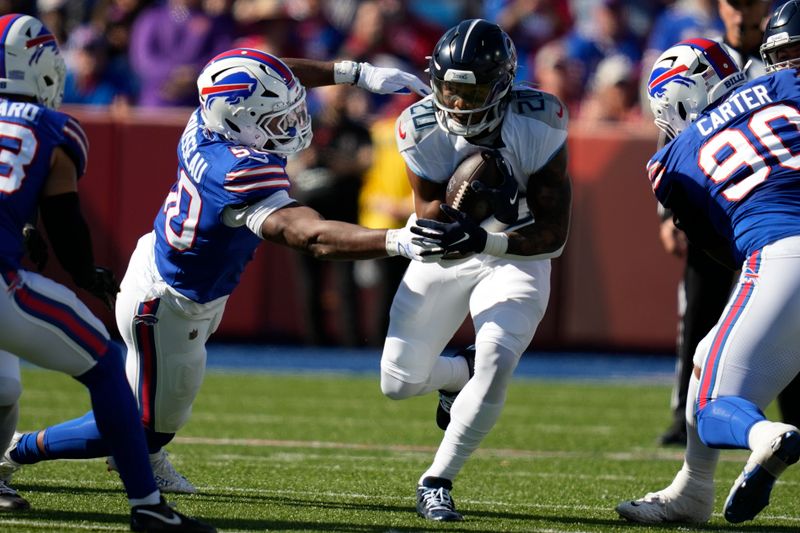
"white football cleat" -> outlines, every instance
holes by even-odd
[[[194,494],[198,492],[196,487],[175,469],[167,457],[169,455],[163,448],[157,452],[149,455],[150,461],[157,487],[161,492],[168,493],[173,493]],[[108,466],[108,471],[118,471],[113,457],[108,457],[106,461]]]
[[[800,458],[800,432],[794,429],[776,437],[769,445],[752,452],[742,472],[734,483],[724,506],[724,516],[728,522],[737,523],[753,519],[764,508],[769,504],[770,493],[775,482],[787,467],[797,462]]]
[[[714,496],[713,484],[702,490],[694,491],[694,495],[676,494],[669,487],[658,492],[646,494],[643,498],[623,502],[616,506],[616,510],[621,517],[633,522],[645,524],[674,523],[704,523],[709,520],[713,512]]]
[[[23,434],[18,432],[15,432],[9,445],[0,459],[0,480],[5,484],[9,483],[14,473],[22,467],[22,465],[14,461],[10,457],[10,452],[16,448],[18,442]]]

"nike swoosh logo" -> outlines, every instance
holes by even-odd
[[[398,133],[401,139],[405,139],[407,135],[408,134],[404,131],[403,130],[402,125],[403,127],[402,122],[398,124]]]
[[[163,515],[162,514],[143,509],[139,509],[138,513],[142,514],[146,514],[155,518],[167,524],[172,525],[179,525],[181,522],[181,518],[174,513],[172,517],[168,518]]]
[[[518,191],[515,191],[515,192],[514,196],[510,198],[509,203],[511,205],[512,205],[517,201]]]
[[[556,113],[559,119],[563,117],[563,106],[560,105],[559,111]]]
[[[460,239],[450,244],[451,247],[455,245],[465,241],[469,239],[469,236],[465,234],[460,238]]]

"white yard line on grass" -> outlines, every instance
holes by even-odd
[[[130,531],[129,525],[120,526],[100,525],[95,523],[89,524],[80,524],[75,522],[51,520],[46,521],[31,519],[30,520],[17,518],[7,520],[4,516],[0,516],[0,524],[5,525],[23,526],[27,527],[40,528],[47,531],[82,530],[101,531]]]
[[[417,445],[395,445],[317,441],[241,438],[223,438],[178,436],[174,439],[175,443],[192,445],[233,446],[261,448],[294,448],[360,450],[377,452],[412,453],[435,453],[438,447]],[[600,458],[619,461],[674,461],[681,462],[683,458],[683,451],[678,449],[673,450],[641,448],[630,451],[611,452],[551,451],[512,449],[505,448],[479,448],[474,454],[495,457],[543,459],[541,458]],[[741,450],[721,455],[720,460],[724,462],[744,462],[747,456]]]

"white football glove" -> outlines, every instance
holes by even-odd
[[[355,84],[364,89],[377,94],[408,94],[412,91],[421,96],[425,96],[431,92],[430,87],[415,76],[395,68],[377,67],[365,62],[359,63],[351,61],[342,61],[334,64],[334,79],[335,83]]]
[[[415,226],[407,226],[399,229],[393,229],[387,230],[385,245],[388,256],[400,255],[409,259],[422,262],[434,262],[439,260],[445,251],[436,240],[412,233],[410,228]]]
[[[431,88],[417,77],[411,74],[400,70],[396,68],[376,67],[363,61],[360,65],[361,69],[357,84],[360,87],[374,93],[381,94],[395,93],[398,94],[408,94],[412,91],[421,96],[425,96],[431,92]]]

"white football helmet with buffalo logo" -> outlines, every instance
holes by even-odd
[[[699,38],[682,41],[663,52],[654,65],[650,75],[648,86],[648,94],[650,105],[655,117],[655,124],[672,139],[690,125],[703,110],[745,82],[746,76],[720,43],[707,39]]]
[[[286,64],[276,57],[258,50],[241,48],[229,50],[215,57],[205,66],[197,80],[202,116],[207,128],[233,142],[259,150],[286,155],[297,152],[309,146],[312,137],[311,124],[306,105],[306,90]]]
[[[35,98],[37,102],[53,109],[58,108],[62,102],[66,72],[66,68],[54,35],[36,18],[20,14],[9,14],[0,17],[0,46],[2,50],[0,57],[0,94],[11,94],[29,96]]]

